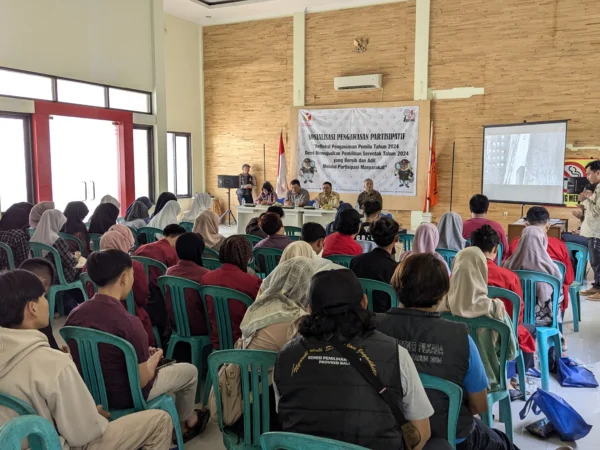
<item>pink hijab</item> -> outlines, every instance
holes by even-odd
[[[438,259],[444,262],[447,268],[447,265],[444,260],[436,251],[439,241],[439,232],[437,227],[430,223],[423,223],[416,229],[412,246],[412,250],[407,252],[402,255],[402,260],[413,254],[423,254],[425,253],[434,255]]]
[[[118,249],[128,254],[135,243],[135,240],[131,231],[128,227],[118,224],[111,227],[108,232],[103,235],[100,242],[100,250],[111,249]]]

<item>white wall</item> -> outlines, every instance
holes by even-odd
[[[150,91],[154,90],[154,76],[152,36],[152,0],[1,0],[0,5],[0,66],[117,86]]]

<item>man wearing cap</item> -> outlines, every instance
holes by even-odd
[[[237,191],[238,200],[241,206],[243,204],[242,200],[249,204],[253,204],[253,197],[252,192],[253,188],[257,186],[255,177],[250,174],[250,170],[251,166],[248,164],[244,164],[242,167],[242,172],[239,176],[240,181],[239,184],[239,188]]]
[[[301,318],[297,336],[283,347],[277,358],[274,371],[274,388],[280,422],[284,431],[336,439],[376,450],[403,448],[402,433],[388,404],[356,368],[353,364],[365,364],[395,398],[399,409],[413,429],[413,449],[421,450],[431,437],[429,418],[434,413],[408,351],[399,345],[397,340],[374,330],[373,315],[366,309],[368,302],[357,277],[348,269],[318,272],[313,278],[309,290],[310,314]],[[341,347],[356,353],[360,361],[350,362],[334,347]]]

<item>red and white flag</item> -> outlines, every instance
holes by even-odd
[[[278,170],[276,186],[275,188],[277,196],[280,198],[285,196],[288,190],[287,179],[287,166],[285,156],[285,152],[282,131],[280,135],[279,152]]]

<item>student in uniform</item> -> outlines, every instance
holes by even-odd
[[[153,214],[150,218],[154,218],[158,213],[160,213],[169,201],[177,201],[177,197],[173,193],[169,192],[164,192],[159,195]]]
[[[85,249],[89,252],[89,243],[87,227],[83,221],[87,216],[89,212],[89,210],[85,203],[80,201],[76,201],[68,203],[65,209],[64,214],[67,219],[62,231],[78,238],[83,244]],[[73,241],[68,241],[68,244],[72,251],[74,252],[79,250],[77,243]]]
[[[35,229],[38,225],[44,212],[51,209],[55,208],[54,202],[50,201],[44,201],[35,205],[31,210],[29,216],[29,223],[31,228]]]
[[[460,215],[454,212],[448,212],[443,214],[438,225],[439,235],[439,243],[437,248],[440,248],[459,251],[466,247],[466,240],[462,237],[463,229],[463,223]]]
[[[158,214],[154,215],[148,224],[148,227],[163,229],[169,225],[179,223],[178,217],[181,212],[181,207],[177,201],[171,199]]]
[[[118,207],[111,203],[101,203],[95,210],[90,220],[89,233],[98,234],[103,234],[109,230],[116,223],[119,213]]]
[[[289,237],[285,235],[285,229],[281,219],[276,213],[267,213],[262,216],[259,223],[261,230],[267,234],[267,237],[255,245],[254,249],[265,248],[272,248],[280,250],[283,250],[293,242]]]
[[[26,230],[29,226],[29,215],[26,210],[20,208],[13,205],[2,216],[0,220],[0,242],[9,246],[12,250],[15,267],[17,267],[29,257],[29,249],[28,244],[29,240],[29,236]],[[0,271],[9,269],[8,259],[6,253],[0,249]]]
[[[218,215],[211,210],[204,211],[196,218],[193,229],[193,232],[200,234],[204,241],[206,247],[218,252],[225,239],[226,238],[219,233],[219,226],[220,220]]]
[[[349,255],[356,256],[363,253],[363,248],[354,240],[360,229],[361,218],[361,214],[354,209],[350,208],[341,213],[334,233],[326,237],[324,242],[323,257],[334,255]]]

